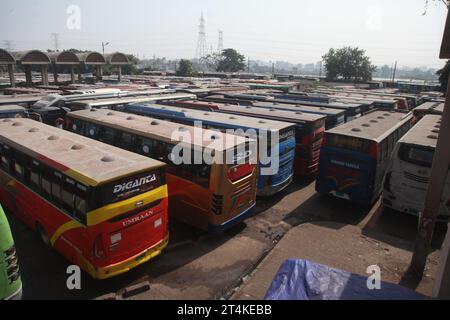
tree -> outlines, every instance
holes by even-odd
[[[194,73],[192,62],[190,60],[182,59],[179,62],[179,67],[177,71],[177,76],[184,76],[182,77],[192,76]]]
[[[220,60],[221,62],[222,56],[220,53],[213,53],[205,56],[200,59],[200,63],[206,65],[207,68],[213,70],[217,70]]]
[[[448,60],[444,67],[436,72],[436,73],[439,77],[439,81],[441,85],[441,90],[444,92],[446,92],[448,84],[448,80],[450,75],[450,60]]]
[[[245,61],[245,57],[234,49],[229,48],[222,51],[217,64],[216,71],[221,72],[237,72],[245,69],[246,66]]]
[[[372,78],[372,73],[376,71],[376,67],[371,63],[370,58],[365,55],[365,51],[356,47],[355,48],[346,47],[339,49],[331,48],[323,57],[326,70],[327,80],[335,80],[342,78],[346,81],[370,81]]]

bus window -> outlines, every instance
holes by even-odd
[[[118,146],[122,148],[123,148],[134,151],[135,148],[133,142],[133,135],[129,133],[123,132],[120,135],[119,142]]]
[[[9,172],[9,155],[10,151],[8,147],[4,146],[2,146],[1,149],[1,165],[5,171]]]
[[[327,145],[330,147],[341,148],[345,149],[364,153],[368,153],[370,149],[371,141],[354,137],[339,135],[330,135],[328,139]]]
[[[32,189],[38,192],[39,192],[40,181],[39,176],[39,163],[33,160],[29,168],[30,168],[30,175],[29,184]]]
[[[61,189],[62,175],[58,172],[55,171],[53,175],[51,183],[52,201],[57,204],[59,205],[61,201]]]
[[[73,119],[73,122],[71,126],[71,131],[82,134],[84,131],[84,122],[81,121],[76,119]]]
[[[12,174],[21,180],[24,180],[24,172],[23,159],[22,155],[15,151],[14,156],[11,162],[12,168],[11,169]]]
[[[434,149],[432,148],[421,147],[402,144],[399,151],[399,156],[401,160],[407,162],[421,166],[431,168],[434,154]]]
[[[75,196],[75,213],[74,217],[79,221],[83,223],[86,223],[87,201],[87,188],[81,184],[77,183],[76,191]]]
[[[116,136],[117,134],[116,130],[113,129],[109,127],[100,127],[98,131],[98,140],[109,144],[115,144]]]
[[[88,137],[96,138],[95,137],[97,136],[98,130],[99,129],[97,125],[90,123],[88,123],[86,127],[87,127],[87,133]]]
[[[74,189],[75,181],[66,177],[63,181],[62,184],[61,196],[63,209],[67,211],[70,215],[73,215],[74,211]]]
[[[44,169],[41,174],[41,185],[42,195],[46,198],[50,200],[51,198],[51,175],[49,171]]]

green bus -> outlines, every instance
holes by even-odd
[[[17,255],[8,221],[1,206],[0,207],[0,300],[5,299],[7,300],[12,299],[21,299],[22,293],[22,285],[20,275]]]

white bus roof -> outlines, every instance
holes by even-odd
[[[178,144],[180,141],[176,140],[172,140],[172,136],[178,137],[181,135],[176,132],[188,135],[190,133],[191,143],[185,143],[188,147],[197,146],[208,149],[212,149],[218,151],[224,151],[246,142],[255,142],[255,140],[246,138],[242,136],[227,134],[215,131],[205,138],[205,135],[209,130],[162,120],[138,115],[104,109],[92,109],[90,110],[81,110],[68,113],[67,116],[78,119],[101,125],[106,125],[126,132],[130,132],[141,136],[160,140],[165,142]],[[225,140],[224,143],[213,143],[220,136]],[[204,139],[193,139],[200,133]]]
[[[136,173],[164,166],[162,162],[137,154],[60,129],[29,119],[6,119],[0,120],[0,141],[5,142],[35,159],[62,171],[66,175],[76,180],[91,186],[118,179]]]
[[[250,117],[258,117],[258,115],[265,116],[271,116],[284,119],[278,121],[287,121],[291,120],[293,122],[318,121],[326,118],[326,116],[324,115],[308,113],[304,113],[300,111],[293,111],[283,110],[271,108],[272,109],[249,106],[239,106],[231,104],[227,104],[208,102],[203,102],[204,107],[208,105],[214,106],[215,105],[219,106],[219,111],[230,112],[239,112],[244,114]],[[185,101],[188,103],[194,103],[197,101]]]
[[[416,111],[432,111],[436,113],[442,113],[444,108],[444,103],[438,102],[426,102],[418,106],[413,110]]]
[[[417,145],[435,147],[437,143],[437,139],[439,134],[441,121],[441,115],[426,115],[409,130],[399,141],[399,143],[415,144]]]
[[[13,110],[16,111],[21,110],[19,111],[24,111],[27,109],[19,105],[12,104],[10,105],[0,105],[0,112],[5,112]]]
[[[327,131],[327,134],[338,134],[371,140],[379,142],[393,130],[408,121],[412,119],[412,113],[407,113],[390,111],[376,110],[351,121]]]
[[[340,109],[336,109],[328,107],[318,107],[302,105],[300,100],[299,104],[293,105],[295,104],[286,104],[274,102],[259,102],[259,101],[252,104],[256,107],[273,108],[282,108],[286,110],[293,111],[300,111],[304,110],[305,112],[318,113],[326,113],[330,115],[338,115],[345,114],[345,110]]]
[[[69,105],[71,104],[88,105],[91,107],[98,107],[117,104],[121,104],[136,103],[150,101],[172,100],[177,99],[191,99],[197,97],[193,95],[183,94],[169,94],[167,95],[145,95],[127,96],[123,96],[111,98],[98,98],[76,101],[72,101],[67,104]]]

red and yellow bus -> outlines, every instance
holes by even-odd
[[[125,272],[160,254],[168,243],[168,194],[165,179],[165,164],[124,150],[28,119],[2,119],[0,123],[0,202],[21,219],[31,228],[36,231],[44,243],[51,245],[72,263],[78,265],[94,278],[105,279]]]
[[[212,130],[199,128],[127,113],[102,109],[94,109],[71,112],[66,115],[66,129],[164,162],[167,164],[167,181],[169,193],[169,216],[186,223],[213,233],[219,233],[243,220],[254,212],[256,201],[257,155],[256,140]],[[183,155],[183,162],[177,164],[172,157],[174,153]],[[210,154],[212,161],[206,161],[204,154]],[[182,148],[179,153],[175,151],[175,147]],[[175,136],[183,137],[180,142]]]
[[[325,130],[325,121],[326,117],[323,115],[283,110],[261,108],[250,106],[244,106],[192,100],[181,100],[168,103],[175,106],[200,110],[213,111],[230,114],[267,119],[277,121],[283,121],[295,124],[296,142],[296,146],[294,168],[295,175],[299,177],[311,175],[317,173],[322,140]]]

